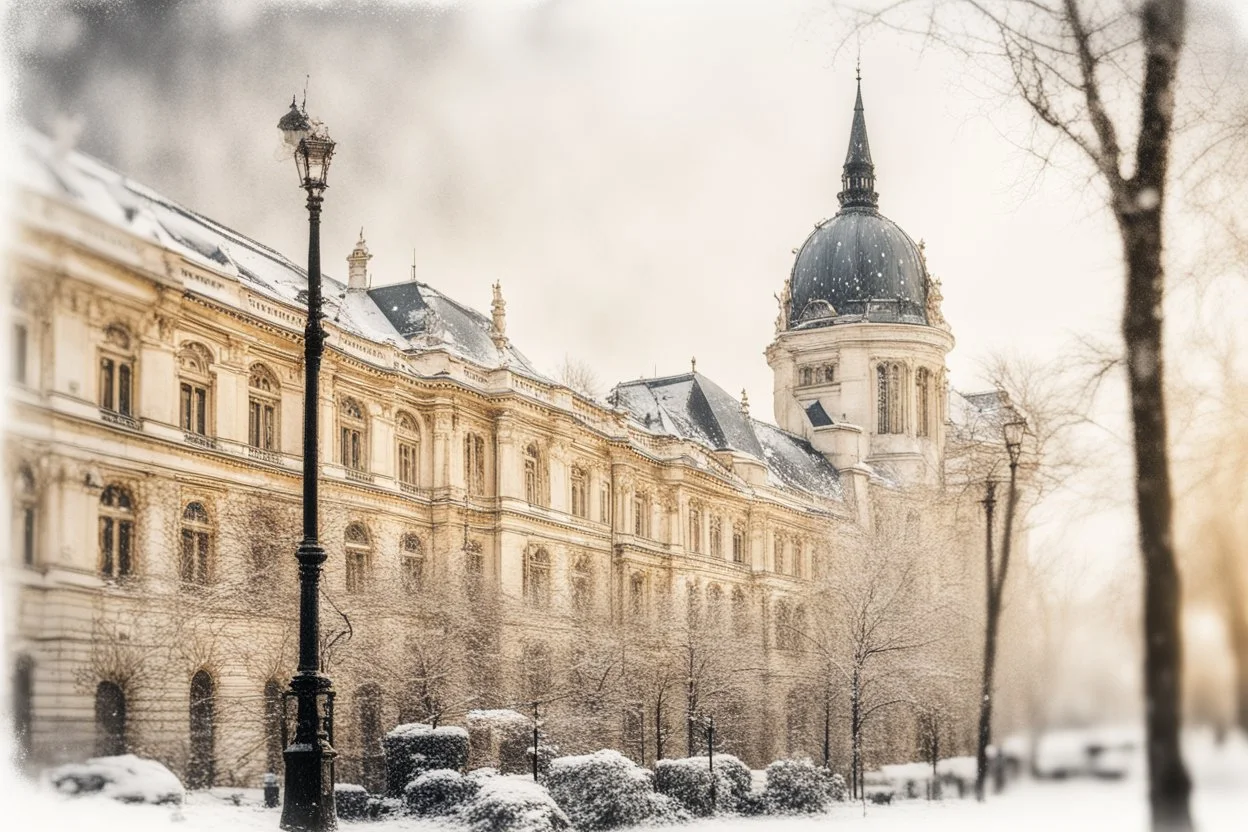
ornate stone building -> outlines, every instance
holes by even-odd
[[[749,406],[697,372],[621,383],[600,403],[543,376],[508,339],[501,286],[486,317],[417,280],[372,287],[364,233],[349,257],[345,284],[326,276],[328,347],[321,385],[323,542],[330,553],[324,584],[325,661],[338,691],[334,720],[341,778],[375,781],[380,732],[403,719],[461,720],[465,711],[541,700],[548,734],[566,749],[614,744],[644,761],[698,744],[683,714],[717,709],[726,747],[757,765],[788,752],[818,754],[819,735],[800,690],[813,672],[799,645],[808,591],[898,506],[917,530],[916,501],[942,484],[950,403],[943,359],[953,344],[919,245],[879,213],[860,93],[837,215],[818,226],[797,256],[767,359],[775,372],[774,425],[751,416]],[[14,509],[7,631],[20,740],[37,762],[130,748],[166,760],[192,784],[252,781],[280,764],[284,686],[294,668],[294,545],[298,522],[305,272],[273,250],[170,201],[95,161],[31,133],[24,138],[15,244],[8,265],[13,294],[8,462]],[[940,563],[965,570],[965,552],[955,547]],[[958,398],[960,412],[979,412],[991,403]]]

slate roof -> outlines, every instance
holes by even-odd
[[[16,167],[17,185],[69,204],[104,222],[177,253],[190,262],[219,273],[237,277],[239,283],[260,294],[300,307],[306,307],[307,270],[273,249],[170,200],[83,153],[60,151],[51,139],[27,128],[20,137],[22,159]],[[378,343],[390,343],[409,353],[442,348],[487,369],[506,364],[522,374],[543,378],[519,351],[510,346],[500,353],[489,337],[490,318],[450,299],[426,284],[414,282],[376,288],[366,292],[347,292],[345,284],[323,273],[323,292],[327,317],[345,330]],[[215,291],[197,284],[191,290],[232,306],[239,301],[229,286]]]
[[[834,467],[805,441],[776,427],[751,418],[741,411],[740,402],[700,372],[620,383],[613,391],[614,402],[629,413],[636,422],[652,433],[690,440],[713,450],[731,450],[752,456],[767,466],[775,485],[838,500],[842,494],[838,473]]]

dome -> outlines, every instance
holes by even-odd
[[[840,317],[858,321],[927,324],[927,277],[922,250],[898,225],[880,214],[859,81],[852,128],[842,179],[843,191],[837,196],[842,209],[833,217],[817,225],[796,256],[789,284],[787,316],[789,329],[825,325]]]
[[[799,250],[791,276],[790,327],[798,327],[840,316],[864,316],[864,320],[881,322],[886,321],[926,324],[927,278],[920,249],[898,225],[870,208],[847,208],[818,226]]]

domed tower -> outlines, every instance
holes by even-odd
[[[774,373],[774,410],[778,425],[805,437],[839,469],[859,470],[863,461],[904,484],[936,483],[939,479],[946,420],[945,358],[955,342],[939,311],[940,291],[927,272],[924,251],[897,225],[879,212],[859,77],[848,151],[844,164],[838,214],[818,224],[800,248],[781,297],[776,339],[767,349],[767,359]]]

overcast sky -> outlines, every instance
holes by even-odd
[[[773,335],[776,301],[798,247],[817,222],[834,214],[854,101],[854,63],[861,56],[864,100],[882,212],[926,244],[929,267],[943,281],[944,309],[958,342],[948,361],[956,389],[981,389],[975,361],[1006,346],[1026,355],[1053,356],[1076,335],[1117,333],[1122,280],[1118,236],[1079,159],[1060,155],[1045,172],[1028,153],[1029,115],[992,93],[980,68],[893,34],[877,32],[836,51],[845,28],[828,0],[564,0],[464,4],[231,2],[112,5],[112,12],[77,17],[55,2],[17,4],[8,51],[18,118],[48,132],[67,116],[81,119],[78,146],[148,185],[303,262],[308,226],[292,162],[276,160],[277,120],[307,82],[307,107],[339,141],[326,198],[322,244],[324,271],[338,278],[361,226],[371,247],[374,284],[395,283],[415,274],[455,299],[488,311],[491,282],[502,280],[512,341],[551,374],[566,355],[589,363],[606,387],[620,379],[685,372],[696,355],[699,369],[734,394],[747,388],[755,414],[770,416],[771,374],[762,354]],[[1084,546],[1128,547],[1133,529],[1122,514],[1083,527]],[[1244,22],[1248,3],[1223,0]]]

